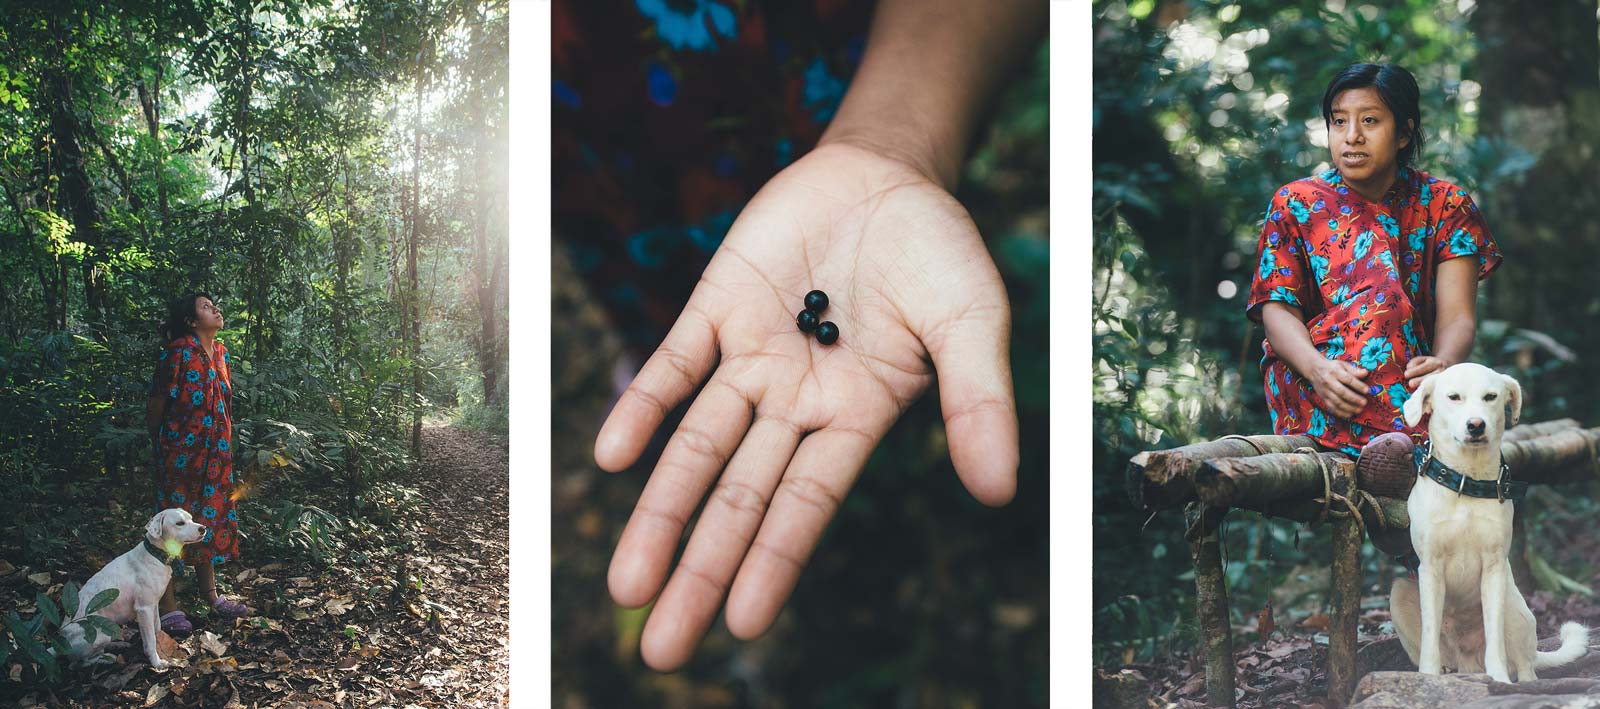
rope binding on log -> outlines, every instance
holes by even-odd
[[[1322,503],[1322,509],[1315,523],[1324,523],[1331,519],[1341,519],[1354,518],[1364,536],[1367,532],[1361,508],[1364,505],[1375,511],[1380,526],[1387,528],[1388,524],[1381,506],[1370,492],[1356,488],[1352,490],[1352,496],[1341,495],[1333,491],[1333,482],[1334,470],[1326,457],[1320,455],[1320,451],[1310,447],[1301,447],[1292,452],[1312,454],[1323,474],[1324,495],[1313,500]],[[1345,509],[1332,509],[1335,502],[1342,504]]]

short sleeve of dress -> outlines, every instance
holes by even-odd
[[[1264,219],[1257,252],[1257,261],[1246,309],[1248,318],[1259,322],[1261,318],[1260,307],[1269,301],[1279,301],[1303,310],[1311,299],[1313,288],[1296,214],[1307,207],[1287,188],[1282,188],[1275,194]]]
[[[1434,246],[1436,262],[1467,256],[1476,256],[1479,264],[1478,275],[1479,280],[1484,279],[1498,267],[1502,259],[1502,255],[1474,201],[1460,188],[1452,188],[1443,197],[1447,208],[1436,230],[1437,238]]]
[[[162,351],[158,358],[154,371],[149,396],[154,397],[177,398],[177,382],[182,366],[181,354],[183,348],[175,344],[168,344]]]

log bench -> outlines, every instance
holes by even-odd
[[[1329,700],[1338,705],[1348,704],[1356,685],[1355,664],[1361,589],[1360,553],[1364,539],[1370,539],[1378,550],[1395,557],[1411,552],[1406,500],[1375,496],[1357,485],[1354,460],[1341,453],[1322,450],[1308,436],[1242,435],[1166,450],[1140,452],[1128,462],[1126,488],[1135,503],[1154,515],[1163,510],[1183,509],[1195,577],[1199,636],[1209,706],[1234,706],[1235,689],[1230,617],[1221,554],[1220,523],[1230,509],[1244,509],[1298,522],[1331,525],[1332,535],[1328,677]],[[1513,427],[1503,435],[1501,451],[1513,478],[1538,485],[1593,481],[1600,472],[1600,428],[1583,429],[1576,420],[1562,419]],[[1514,521],[1513,566],[1520,589],[1531,589],[1526,560],[1521,558],[1523,518],[1519,509]]]

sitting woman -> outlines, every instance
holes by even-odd
[[[1418,86],[1410,73],[1396,65],[1357,64],[1344,69],[1328,84],[1322,103],[1332,167],[1284,186],[1274,194],[1259,237],[1259,260],[1247,305],[1247,315],[1267,328],[1261,367],[1274,433],[1307,435],[1326,447],[1358,457],[1358,477],[1378,492],[1403,495],[1411,482],[1411,447],[1425,435],[1425,424],[1408,429],[1400,409],[1422,377],[1464,360],[1472,350],[1477,284],[1498,266],[1502,258],[1474,202],[1462,189],[1413,167],[1423,141]],[[1395,481],[1389,490],[1381,489],[1381,481]]]

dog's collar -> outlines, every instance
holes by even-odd
[[[142,545],[145,551],[154,557],[159,561],[166,565],[170,565],[173,557],[169,557],[165,550],[151,543],[147,537],[142,541]]]
[[[1529,483],[1525,481],[1506,480],[1508,468],[1502,457],[1499,470],[1499,479],[1492,481],[1474,479],[1450,468],[1431,455],[1431,440],[1413,449],[1413,455],[1418,474],[1462,495],[1483,499],[1495,499],[1503,502],[1508,499],[1515,501],[1520,500],[1526,493]]]

